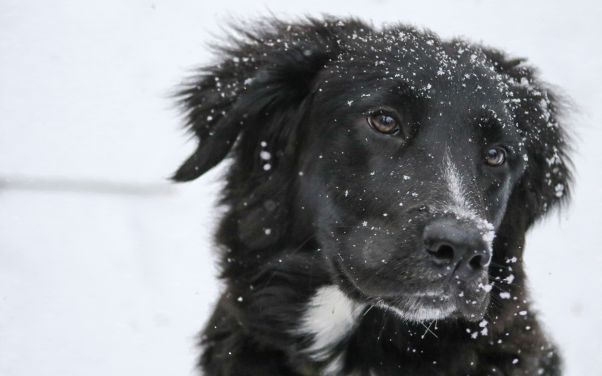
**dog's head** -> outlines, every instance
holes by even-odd
[[[198,149],[174,176],[177,181],[193,180],[222,160],[231,150],[236,159],[231,168],[224,201],[232,207],[226,222],[230,224],[228,245],[260,253],[298,245],[313,237],[332,280],[354,299],[391,308],[408,320],[417,321],[457,317],[473,320],[482,317],[489,302],[489,271],[492,260],[504,260],[507,243],[524,234],[533,222],[566,197],[569,179],[563,131],[559,124],[559,105],[554,95],[537,80],[531,68],[496,51],[458,41],[443,42],[435,35],[404,27],[393,27],[380,31],[354,20],[311,21],[291,25],[274,22],[257,33],[243,32],[243,37],[222,51],[225,57],[221,64],[207,69],[182,94],[191,126],[201,141]],[[248,262],[238,267],[253,268]]]

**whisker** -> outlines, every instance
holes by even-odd
[[[423,323],[421,322],[420,324],[427,329],[425,330],[424,334],[421,337],[421,339],[424,339],[427,333],[431,333],[435,338],[438,338],[438,336],[430,329],[432,325],[435,321],[431,321],[428,327]]]
[[[372,308],[374,308],[375,304],[371,304],[364,312],[362,316],[363,317],[365,317]]]

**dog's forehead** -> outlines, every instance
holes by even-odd
[[[344,79],[351,77],[367,79],[374,78],[404,82],[417,91],[425,92],[445,88],[440,92],[451,93],[465,92],[473,97],[480,95],[485,97],[497,92],[502,94],[508,89],[502,76],[496,72],[493,64],[479,46],[457,41],[445,42],[432,34],[411,29],[394,29],[385,31],[368,33],[360,36],[353,34],[338,42],[343,48],[341,53],[331,66],[330,73]]]
[[[410,96],[421,97],[434,112],[455,117],[478,116],[483,113],[492,114],[503,125],[511,122],[511,114],[506,104],[513,94],[506,77],[496,71],[495,66],[480,46],[467,44],[461,41],[443,41],[434,35],[409,29],[367,33],[361,36],[352,34],[340,42],[343,52],[329,64],[322,82],[326,95],[342,93],[347,104],[369,102],[373,106],[379,105],[378,100],[389,94],[412,92]],[[334,92],[326,88],[334,88]]]

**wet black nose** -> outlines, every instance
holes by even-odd
[[[474,224],[461,222],[453,218],[441,218],[435,220],[427,225],[424,230],[423,237],[426,252],[433,263],[440,266],[444,266],[451,271],[462,277],[470,277],[478,274],[488,266],[491,260],[491,254],[490,245],[483,239],[483,235]]]

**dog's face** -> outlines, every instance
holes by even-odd
[[[495,73],[475,61],[477,56],[459,47],[445,49],[422,42],[415,49],[423,52],[419,55],[398,50],[375,52],[377,59],[350,53],[354,59],[344,58],[322,76],[306,124],[311,130],[311,136],[304,146],[300,168],[301,202],[314,208],[320,241],[338,280],[345,290],[371,302],[393,308],[408,320],[440,319],[452,315],[474,320],[482,316],[488,303],[488,269],[492,256],[492,241],[504,215],[511,192],[525,169],[527,157],[517,128],[506,106],[501,83]]]
[[[458,317],[475,321],[484,315],[489,301],[489,269],[496,252],[494,240],[505,225],[522,235],[533,222],[560,200],[568,183],[562,131],[556,121],[556,106],[553,96],[534,79],[532,71],[494,51],[458,42],[443,42],[429,34],[399,27],[379,32],[355,21],[291,26],[279,25],[258,44],[256,39],[233,50],[222,65],[205,70],[209,73],[182,92],[192,127],[201,140],[200,147],[176,174],[175,180],[193,180],[222,159],[235,143],[236,160],[230,174],[225,201],[233,207],[229,218],[238,232],[224,241],[234,248],[242,245],[258,255],[227,267],[233,277],[267,253],[286,247],[298,247],[308,235],[315,238],[333,282],[355,299],[394,310],[405,319],[418,321]]]

